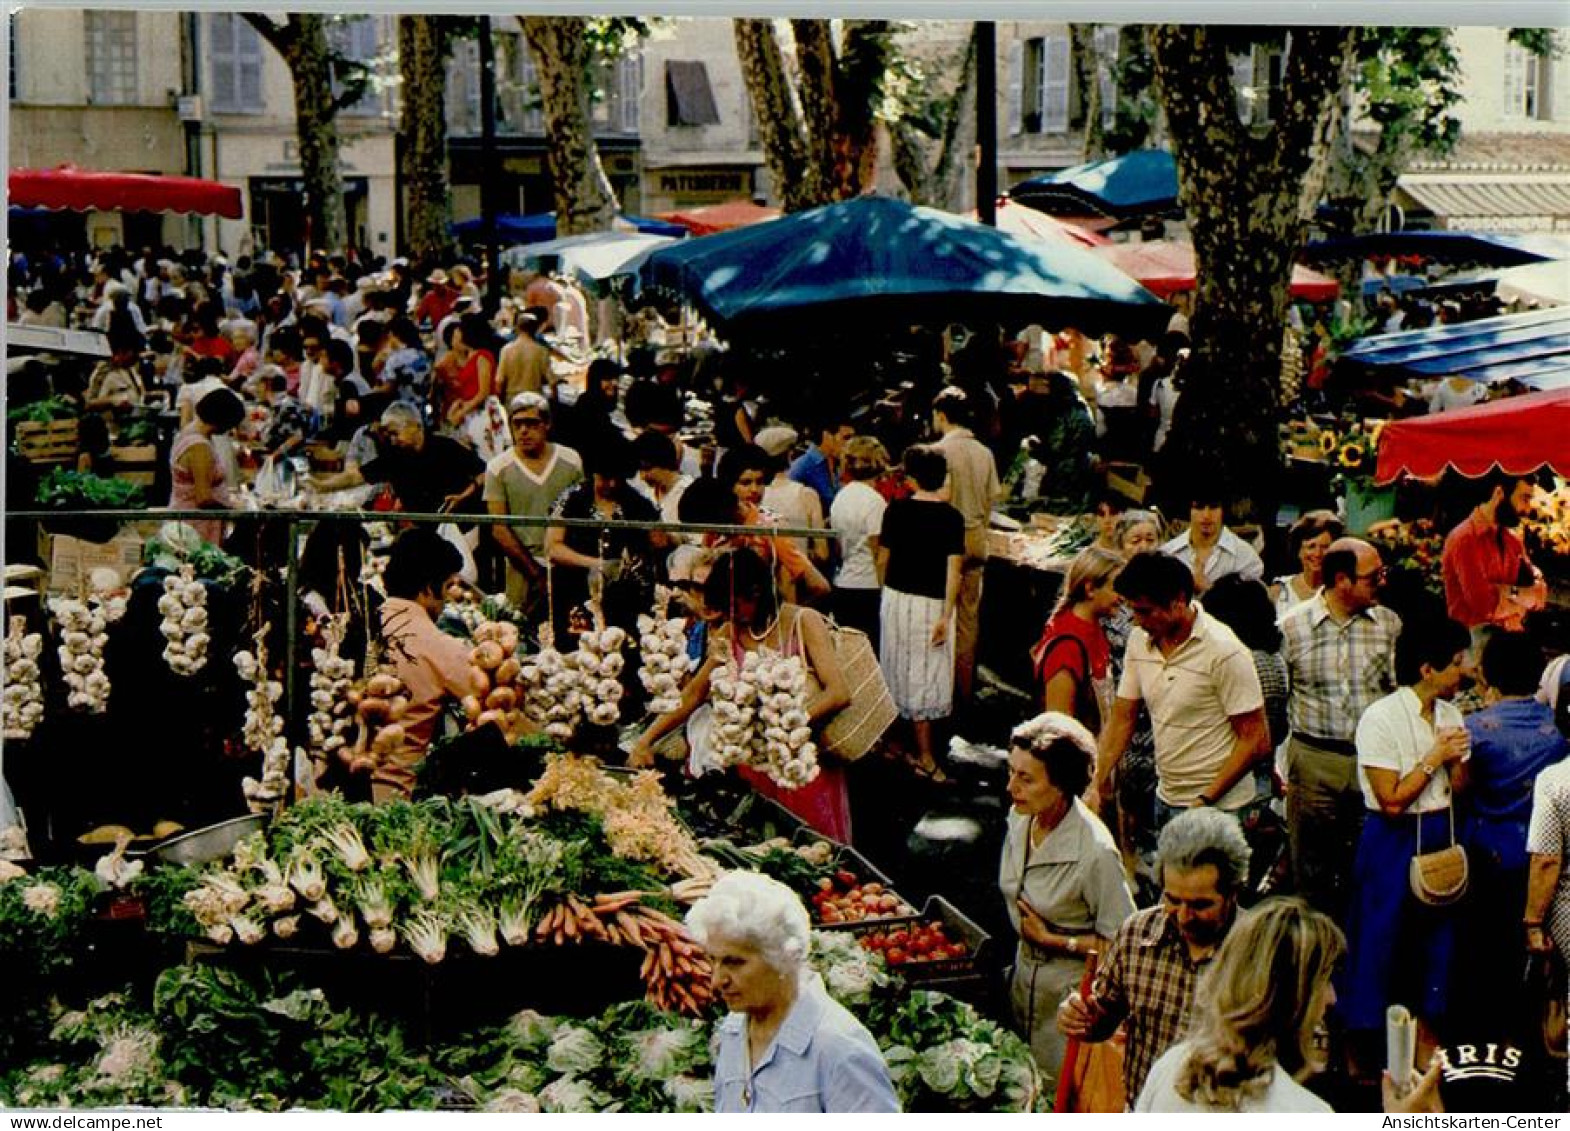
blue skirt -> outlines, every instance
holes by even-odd
[[[1432,1028],[1444,1017],[1454,948],[1457,905],[1435,908],[1419,902],[1409,890],[1409,869],[1417,848],[1417,816],[1391,817],[1370,810],[1364,822],[1355,859],[1352,902],[1348,927],[1348,958],[1337,1007],[1350,1030],[1383,1029],[1388,1005],[1402,1003]],[[1436,851],[1450,844],[1449,817],[1444,810],[1421,815],[1424,850]]]

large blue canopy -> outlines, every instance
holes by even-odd
[[[1073,326],[1091,333],[1116,331],[1134,336],[1159,333],[1170,319],[1170,308],[1097,255],[1063,242],[1062,246],[1024,240],[949,213],[879,196],[866,196],[786,216],[776,221],[685,241],[654,251],[639,273],[644,285],[676,293],[693,303],[712,324],[733,337],[757,336],[766,329],[778,329],[783,316],[799,316],[783,328],[798,333],[832,322],[859,327],[879,318],[887,326],[983,319],[1007,325]]]
[[[497,240],[511,244],[532,243],[555,239],[557,234],[554,212],[524,215],[504,214],[496,216]],[[680,238],[688,234],[687,229],[675,224],[642,217],[617,215],[617,227],[623,230]],[[486,236],[484,218],[475,218],[451,224],[451,230],[461,241],[470,242],[483,240]]]
[[[1034,209],[1056,215],[1102,215],[1122,219],[1134,216],[1171,213],[1176,210],[1179,188],[1175,160],[1168,151],[1151,149],[1108,158],[1037,177],[1017,184],[1008,192],[1011,198]]]
[[[1533,388],[1545,390],[1570,385],[1570,306],[1549,309],[1364,338],[1343,354],[1345,360],[1375,367],[1393,367],[1424,377],[1457,376],[1491,384],[1513,379]]]

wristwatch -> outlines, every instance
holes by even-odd
[[[1430,764],[1425,761],[1419,762],[1419,767],[1424,775],[1429,778],[1433,778],[1437,772],[1437,767]]]
[[[1078,939],[1074,936],[1067,936],[1067,949],[1072,954],[1078,954],[1079,950]]]

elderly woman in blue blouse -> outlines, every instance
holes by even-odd
[[[716,1041],[715,1112],[807,1113],[896,1112],[900,1110],[881,1052],[866,1027],[828,994],[819,976],[806,965],[811,927],[806,909],[789,887],[755,873],[728,872],[687,915],[687,926],[706,950],[712,964],[714,988],[731,1013],[719,1024]]]

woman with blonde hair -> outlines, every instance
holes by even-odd
[[[1071,563],[1054,610],[1031,654],[1037,684],[1042,690],[1043,710],[1070,715],[1095,734],[1112,699],[1111,648],[1104,625],[1121,603],[1113,584],[1125,561],[1119,553],[1092,546],[1081,551]]]
[[[1317,1038],[1326,1012],[1336,999],[1330,978],[1346,950],[1345,937],[1332,920],[1296,898],[1271,899],[1240,917],[1226,937],[1210,971],[1197,988],[1190,1037],[1167,1050],[1155,1063],[1133,1110],[1140,1112],[1331,1112],[1332,1108],[1299,1082],[1325,1066]]]

